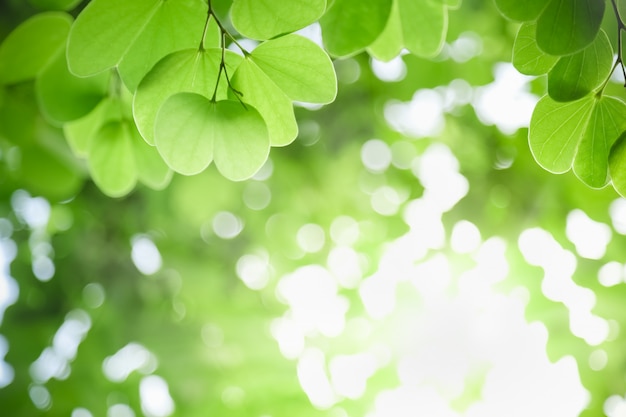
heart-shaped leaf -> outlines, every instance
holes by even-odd
[[[523,1],[517,0],[495,0],[496,6],[503,15],[510,19],[523,22],[536,20],[537,18],[551,0],[527,0]]]
[[[210,48],[205,50],[189,49],[170,54],[157,63],[154,67],[144,78],[138,87],[133,102],[133,115],[140,133],[147,143],[154,145],[154,130],[156,114],[165,100],[173,94],[181,92],[193,92],[210,97],[215,87],[222,55],[222,51],[217,48]],[[226,67],[229,74],[233,74],[236,68],[242,60],[241,56],[229,51],[225,51]],[[218,90],[217,99],[225,99],[227,95],[227,85],[223,77]]]
[[[251,54],[251,58],[265,74],[293,100],[316,103],[328,103],[334,100],[337,90],[337,82],[333,66],[327,54],[315,43],[299,35],[293,34],[265,42],[257,47]]]
[[[444,43],[448,21],[447,8],[441,0],[424,0],[417,2],[413,0],[398,0],[399,13],[402,26],[404,45],[409,51],[416,55],[424,57],[432,57],[438,54]]]
[[[249,178],[256,173],[267,159],[270,145],[267,129],[261,115],[251,106],[244,107],[237,101],[224,100],[213,102],[203,96],[193,93],[178,93],[168,98],[158,112],[155,128],[155,141],[157,148],[165,161],[173,170],[185,175],[192,175],[201,172],[214,160],[218,169],[226,178],[237,181]]]
[[[243,99],[259,111],[267,126],[271,146],[284,146],[290,143],[297,137],[298,127],[295,119],[292,102],[286,94],[250,59],[245,59],[239,66],[232,79],[233,86],[239,91],[245,92]]]

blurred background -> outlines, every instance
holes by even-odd
[[[490,1],[465,0],[461,8],[450,13],[448,40],[441,55],[430,61],[406,54],[384,64],[364,54],[334,62],[340,86],[337,101],[325,107],[297,106],[299,137],[289,147],[272,149],[268,162],[253,179],[235,184],[221,177],[214,167],[194,177],[175,176],[167,189],[157,192],[141,186],[124,199],[106,198],[90,180],[84,162],[73,157],[60,129],[47,123],[39,113],[31,81],[0,89],[0,416],[132,417],[205,416],[285,417],[297,415],[339,417],[468,416],[626,416],[625,296],[626,202],[611,189],[589,190],[570,173],[558,176],[545,173],[529,155],[526,129],[534,104],[545,91],[544,80],[521,76],[509,64],[516,25],[501,18]],[[49,0],[1,0],[0,5],[0,38],[29,16],[49,6]],[[319,41],[319,28],[314,25],[301,33]],[[623,96],[619,79],[608,88]]]

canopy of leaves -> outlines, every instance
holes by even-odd
[[[598,1],[423,0],[328,1],[162,0],[11,0],[0,3],[0,413],[17,417],[46,416],[362,416],[442,415],[457,416],[553,415],[616,416],[626,405],[622,329],[626,324],[624,273],[626,169],[626,117],[619,36],[624,27],[618,3]]]

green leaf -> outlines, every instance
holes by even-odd
[[[210,48],[203,51],[192,49],[175,52],[167,56],[157,63],[153,68],[143,79],[139,85],[133,101],[133,115],[142,136],[148,144],[154,145],[154,129],[156,114],[165,100],[172,95],[181,92],[193,92],[210,97],[215,87],[221,58],[221,50],[217,48]],[[232,75],[242,59],[240,56],[230,51],[225,51],[227,73]],[[218,89],[217,99],[223,99],[227,97],[227,83],[223,76]]]
[[[605,0],[552,0],[548,5],[537,21],[536,39],[539,46],[542,50],[551,55],[568,55],[576,52],[584,48],[594,40],[597,34],[604,15]]]
[[[129,123],[129,130],[138,177],[141,182],[153,189],[162,190],[170,183],[173,173],[160,155],[155,147],[149,145],[144,141],[136,127],[133,123]]]
[[[329,103],[334,100],[337,92],[337,84],[336,75],[331,61],[327,54],[317,45],[308,39],[295,34],[286,36],[265,42],[257,47],[251,54],[251,58],[268,76],[278,86],[293,100],[316,103]]]
[[[67,48],[67,55],[70,71],[79,76],[90,76],[119,64],[126,53],[164,2],[160,0],[92,0],[79,15],[70,30]]]
[[[87,115],[77,120],[64,124],[63,129],[65,137],[73,153],[80,157],[87,157],[91,139],[102,126],[110,121],[119,119],[120,115],[119,106],[119,102],[109,98],[105,98]]]
[[[72,17],[65,13],[55,12],[46,12],[34,16],[20,24],[14,31],[10,33],[0,46],[0,84],[11,84],[34,78],[45,65],[54,57],[64,44],[67,38],[72,21]]]
[[[234,88],[244,93],[243,100],[257,109],[265,121],[272,146],[284,146],[289,144],[297,137],[298,127],[295,119],[292,102],[286,94],[250,59],[244,59],[233,76],[232,81]]]
[[[462,0],[444,0],[444,4],[450,9],[457,9],[461,6],[462,2]]]
[[[47,10],[71,10],[75,8],[82,0],[28,0],[29,3],[36,7],[40,9]]]
[[[618,193],[624,197],[626,197],[626,132],[623,132],[611,148],[609,160],[609,167],[610,175],[612,180],[613,186]]]
[[[318,20],[324,13],[326,6],[326,0],[235,0],[231,10],[231,18],[233,25],[239,33],[249,38],[260,40],[265,40],[301,29]]]
[[[522,1],[518,0],[494,0],[499,11],[506,17],[513,20],[525,22],[526,21],[535,21],[551,0],[526,0]]]
[[[531,118],[529,132],[529,143],[531,151],[537,163],[545,169],[553,173],[563,173],[568,171],[572,166],[576,153],[578,145],[585,131],[590,115],[593,110],[595,100],[593,96],[588,96],[580,100],[566,103],[557,102],[545,95],[536,105]]]
[[[626,106],[622,101],[612,97],[605,97],[597,100],[589,119],[587,126],[578,148],[574,165],[574,172],[584,183],[593,188],[602,188],[608,183],[609,179],[608,171],[609,167],[609,152],[614,142],[626,128]]]
[[[85,78],[79,78],[70,73],[67,64],[65,53],[65,47],[57,55],[40,73],[36,80],[35,85],[37,96],[41,111],[47,119],[54,123],[60,124],[83,117],[88,113],[100,102],[107,91],[110,76],[108,72]]]
[[[214,147],[214,158],[216,166],[223,176],[233,181],[241,181],[251,177],[264,165],[269,155],[270,144],[266,125],[261,115],[253,107],[243,108],[239,102],[233,101],[218,101],[215,107],[215,115],[217,119],[217,125]]]
[[[267,159],[270,145],[267,130],[260,114],[251,106],[243,107],[239,102],[226,100],[214,102],[200,95],[193,93],[179,93],[168,98],[160,109],[156,122],[156,145],[167,164],[175,171],[185,175],[192,175],[201,172],[214,160],[219,171],[227,178],[233,180],[242,180],[253,176]]]
[[[403,45],[402,25],[398,9],[398,0],[394,0],[393,3],[389,18],[384,30],[380,35],[368,48],[368,52],[374,57],[379,60],[387,62],[399,55],[403,48],[404,44]]]
[[[129,90],[134,91],[145,74],[162,58],[172,52],[198,47],[205,23],[207,11],[207,2],[202,0],[182,1],[170,1],[163,2],[145,28],[134,42],[119,64],[119,72],[122,79]],[[220,32],[215,20],[211,19],[204,41],[204,48],[218,47],[220,43]]]
[[[380,35],[384,29],[391,11],[392,0],[371,0],[367,1],[357,0],[335,0],[320,21],[325,46],[329,53],[338,57],[345,57],[357,53],[372,44]]]
[[[446,7],[441,0],[422,0],[418,2],[411,0],[398,0],[399,13],[402,26],[404,45],[409,51],[416,55],[424,57],[433,57],[439,53],[444,43],[447,30],[447,23],[448,19]]]
[[[547,73],[555,65],[559,58],[545,53],[537,45],[535,36],[536,28],[536,23],[525,23],[521,25],[516,37],[513,49],[512,63],[519,72],[528,75],[541,75]]]
[[[137,182],[137,170],[131,142],[132,138],[127,121],[112,121],[101,127],[95,134],[90,141],[88,152],[90,172],[95,183],[104,193],[111,197],[122,197],[131,191]]]
[[[205,170],[213,160],[213,144],[217,124],[213,104],[205,97],[198,94],[182,92],[167,98],[161,107],[156,118],[155,131],[155,143],[158,150],[167,164],[175,171],[184,175],[195,175]]]
[[[571,101],[576,100],[588,94],[603,83],[610,74],[613,64],[613,51],[606,33],[601,30],[593,43],[578,53],[560,58],[548,75],[548,93],[555,101]]]

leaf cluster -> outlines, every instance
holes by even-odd
[[[622,99],[605,94],[605,89],[615,68],[622,66],[621,35],[624,24],[615,2],[611,0],[612,7],[606,7],[606,2],[591,0],[578,1],[562,0],[518,2],[507,0],[495,0],[499,10],[508,18],[522,22],[515,41],[512,62],[521,73],[536,76],[546,74],[548,84],[547,93],[536,105],[530,124],[529,141],[531,151],[536,160],[544,169],[557,174],[572,170],[581,181],[592,188],[602,188],[611,182],[619,194],[626,195],[626,185],[623,174],[625,166],[622,134],[626,129],[626,106]],[[614,50],[608,35],[602,27],[604,14],[613,14],[617,20],[617,58],[614,63]]]

